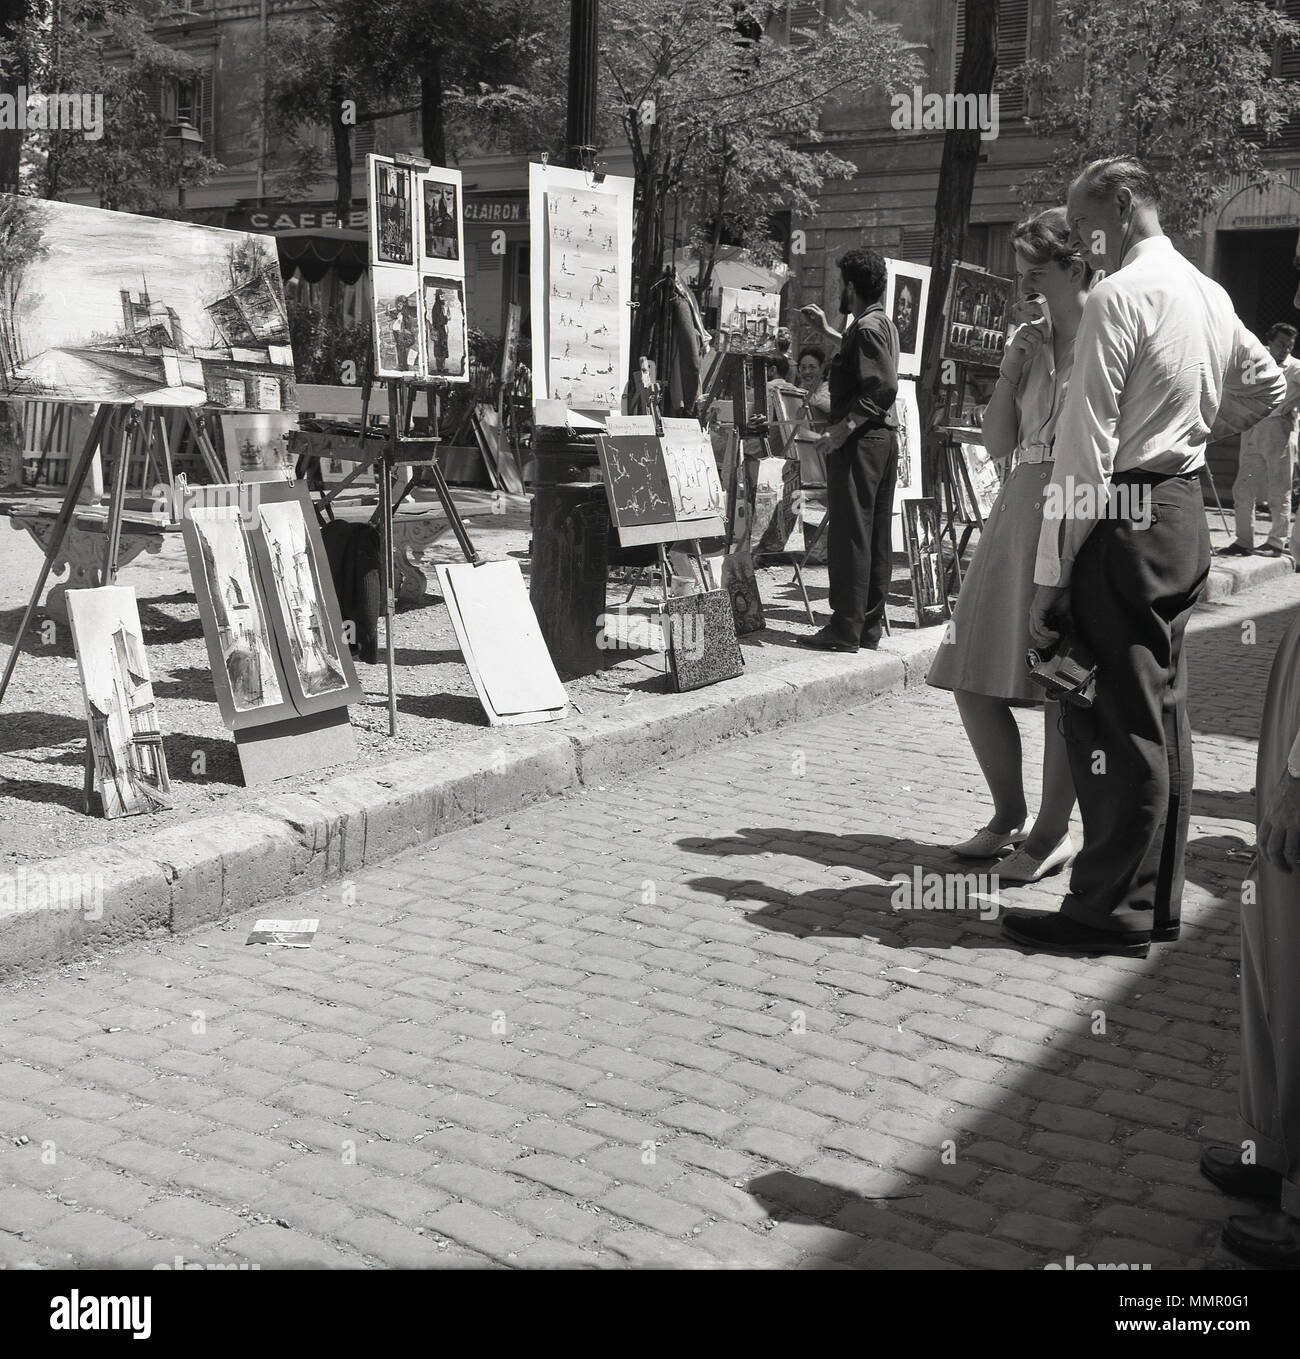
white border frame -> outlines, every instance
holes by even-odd
[[[916,378],[920,376],[931,281],[931,266],[886,257],[887,283],[884,304],[886,312],[892,321],[898,276],[900,272],[911,277],[920,276],[922,285],[918,304],[916,344],[914,351],[900,351],[897,370],[899,377]]]

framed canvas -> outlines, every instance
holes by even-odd
[[[182,522],[182,531],[220,711],[225,724],[232,729],[282,721],[296,716],[287,680],[280,666],[279,653],[259,575],[234,497],[230,505],[188,507]]]
[[[412,266],[416,264],[416,228],[415,179],[411,168],[398,165],[393,159],[373,154],[367,155],[370,264],[374,266],[391,265]]]
[[[897,328],[899,339],[898,373],[900,377],[918,377],[921,370],[921,354],[929,296],[931,275],[931,266],[886,258],[887,282],[884,306]]]
[[[111,586],[65,593],[73,644],[83,685],[91,751],[104,817],[111,818],[170,808],[172,801],[162,736],[133,588]]]
[[[424,347],[426,330],[421,320],[419,274],[414,270],[374,265],[371,270],[371,294],[376,376],[420,379],[426,371]]]
[[[615,434],[598,436],[596,440],[611,514],[622,545],[675,541],[679,536],[668,473],[659,439],[654,434]]]
[[[289,699],[297,713],[306,715],[364,700],[344,634],[339,606],[317,522],[306,487],[297,482],[292,485],[268,484],[259,489],[255,524],[248,526],[248,537],[260,576]]]
[[[894,501],[894,512],[899,512],[902,497],[919,492],[921,480],[921,439],[919,410],[915,380],[900,379],[894,410],[898,423],[899,458]]]
[[[759,557],[804,551],[803,525],[800,512],[802,499],[799,462],[793,459],[770,457],[756,460],[748,465],[752,486],[753,502],[751,540],[754,557]]]
[[[423,329],[421,348],[425,374],[431,378],[442,378],[454,383],[469,381],[468,353],[468,332],[463,279],[426,274],[421,276],[421,314]]]
[[[459,171],[433,167],[418,177],[420,246],[422,268],[464,273],[462,176]]]
[[[740,636],[764,630],[766,626],[752,555],[747,545],[728,552],[723,561],[722,570],[722,586],[731,603],[736,634]]]
[[[972,514],[968,521],[983,524],[992,510],[1002,487],[1002,476],[997,463],[982,444],[964,443],[952,447],[966,506]]]
[[[942,357],[979,368],[997,368],[1002,358],[1016,287],[1013,280],[990,274],[978,267],[957,261],[952,267],[943,317]]]
[[[0,195],[0,238],[4,251],[5,302],[0,323],[0,397],[172,407],[197,406],[234,411],[297,409],[287,311],[273,237],[33,198]]]
[[[259,473],[279,473],[292,480],[296,462],[288,447],[288,435],[298,424],[297,414],[281,412],[222,414],[220,420],[227,476],[232,483]]]
[[[904,541],[909,563],[914,601],[919,627],[926,609],[939,608],[947,615],[949,610],[938,507],[932,498],[903,500],[903,519]]]
[[[721,300],[719,312],[719,330],[720,350],[725,353],[776,355],[776,333],[779,327],[780,294],[725,286],[721,290]]]
[[[696,419],[663,418],[663,438],[662,445],[675,517],[680,521],[723,518],[725,502],[711,438]]]

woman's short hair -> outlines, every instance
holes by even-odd
[[[824,350],[815,346],[806,346],[799,351],[798,362],[801,363],[805,357],[811,356],[817,361],[819,365],[824,365],[826,361],[826,355]]]
[[[1084,285],[1091,281],[1094,270],[1087,257],[1073,246],[1065,207],[1054,207],[1035,214],[1016,225],[1011,234],[1012,247],[1029,265],[1038,266],[1053,262],[1068,266],[1078,262],[1084,265]]]

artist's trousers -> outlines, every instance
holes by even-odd
[[[899,452],[897,431],[890,429],[874,429],[830,452],[827,458],[827,498],[829,521],[827,556],[833,632],[847,642],[875,642],[881,637],[892,570],[891,518]]]
[[[1157,479],[1119,473],[1115,490],[1128,481],[1127,496],[1113,496],[1112,506],[1129,513],[1099,520],[1077,554],[1070,588],[1074,629],[1098,665],[1095,703],[1089,711],[1063,703],[1064,729],[1083,826],[1083,840],[1062,910],[1066,916],[1094,928],[1123,933],[1173,926],[1179,922],[1193,771],[1183,639],[1189,614],[1207,579],[1212,555],[1198,476]]]
[[[1300,872],[1290,874],[1259,859],[1243,888],[1241,919],[1241,1055],[1240,1108],[1248,1138],[1255,1143],[1255,1162],[1283,1174],[1282,1208],[1293,1217],[1300,1217]],[[1300,723],[1300,615],[1296,615],[1278,650],[1268,685],[1259,741],[1256,775],[1256,821],[1263,820],[1272,793],[1285,771],[1288,753]]]
[[[1290,503],[1294,447],[1287,438],[1285,429],[1269,430],[1269,420],[1242,434],[1238,473],[1232,487],[1237,543],[1248,549],[1254,546],[1253,520],[1257,503],[1267,498],[1271,517],[1267,545],[1280,549],[1286,548],[1291,526]]]

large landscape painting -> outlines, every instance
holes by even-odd
[[[204,406],[227,410],[296,410],[287,313],[275,245],[271,237],[11,195],[0,195],[0,397],[173,406]]]

